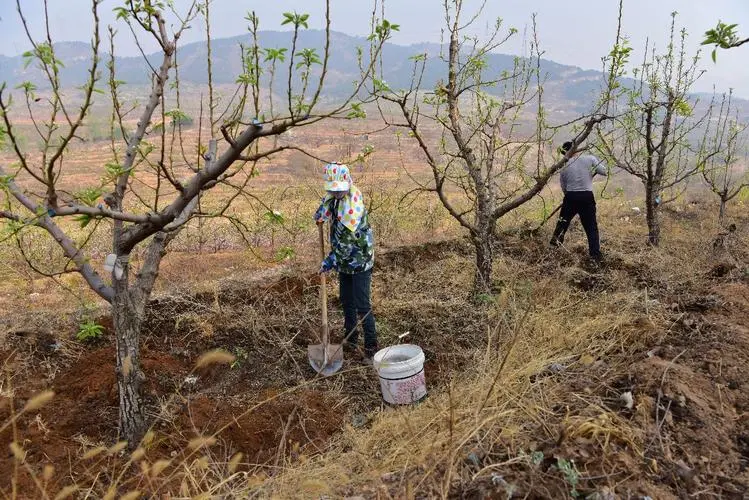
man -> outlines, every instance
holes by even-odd
[[[551,241],[551,246],[559,246],[563,243],[565,234],[574,215],[579,215],[582,224],[587,236],[590,256],[595,262],[600,262],[601,256],[599,237],[596,216],[596,205],[592,185],[593,178],[596,174],[607,175],[607,170],[601,160],[592,155],[579,152],[572,156],[565,167],[561,170],[560,182],[564,197],[558,222]],[[572,147],[574,143],[567,141],[561,146],[560,151],[565,155]]]

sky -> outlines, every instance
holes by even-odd
[[[503,26],[519,28],[521,35],[498,51],[517,55],[523,51],[522,34],[530,25],[532,14],[536,14],[540,45],[546,59],[587,69],[601,69],[601,58],[610,50],[615,38],[619,0],[488,0],[472,30],[477,35],[486,34],[497,18],[503,18]],[[677,26],[687,28],[690,54],[697,50],[703,34],[720,20],[739,24],[739,33],[749,37],[749,0],[624,0],[622,33],[629,38],[634,49],[633,59],[640,60],[646,39],[660,47],[665,47],[672,11],[678,11]],[[324,0],[211,0],[211,34],[217,38],[247,33],[246,13],[253,9],[260,18],[261,29],[281,30],[282,11],[294,11],[310,13],[310,28],[323,28]],[[393,37],[392,42],[404,45],[421,42],[439,42],[445,22],[443,0],[386,0],[385,9],[387,19],[400,25],[400,32]],[[707,70],[695,87],[696,91],[711,92],[714,86],[721,93],[732,87],[738,96],[749,98],[749,44],[719,53],[716,65],[710,59],[710,48],[704,46],[701,66]],[[89,41],[92,23],[91,0],[48,0],[51,34],[55,41]],[[373,4],[368,0],[331,0],[332,29],[354,35],[367,35]],[[28,48],[29,44],[16,11],[16,0],[0,0],[0,54],[17,55]],[[18,0],[28,19],[34,36],[41,36],[44,30],[43,0]],[[137,49],[126,28],[120,27],[118,50],[121,55],[137,55]],[[115,23],[112,7],[124,4],[124,0],[104,0],[99,8],[102,26]],[[182,43],[204,40],[204,27],[199,20],[183,37]],[[482,0],[464,0],[466,15],[475,12]],[[184,11],[190,5],[190,0],[173,0],[177,10]]]

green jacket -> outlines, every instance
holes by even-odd
[[[368,222],[368,215],[365,209],[358,226],[355,231],[348,230],[335,216],[330,216],[330,235],[331,251],[322,264],[321,269],[327,271],[332,269],[344,274],[357,274],[372,269],[374,262],[374,243],[373,232]],[[337,214],[339,200],[332,199],[325,203],[321,204],[316,213],[314,219],[321,220],[325,214]]]

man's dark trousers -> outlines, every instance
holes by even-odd
[[[558,246],[563,243],[565,234],[571,221],[578,214],[587,236],[589,247],[589,254],[594,259],[601,259],[599,236],[596,215],[596,204],[594,196],[591,191],[570,191],[565,194],[560,214],[553,237],[551,241],[551,245]]]

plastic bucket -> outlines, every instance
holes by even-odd
[[[373,364],[379,376],[383,399],[389,404],[409,404],[419,401],[427,394],[424,367],[425,356],[420,346],[409,344],[404,344],[385,348],[377,352],[373,358]]]

